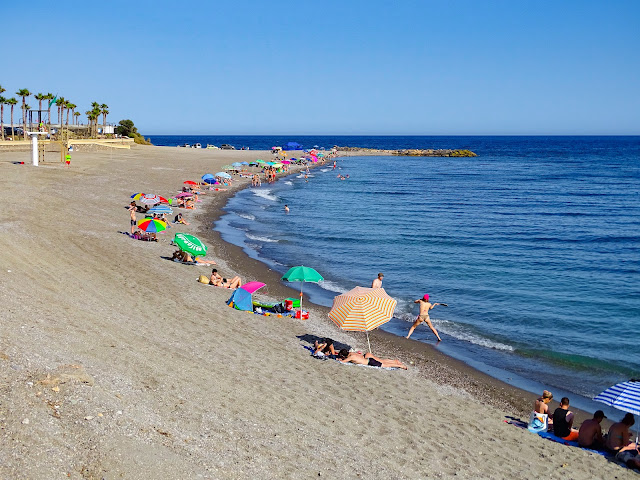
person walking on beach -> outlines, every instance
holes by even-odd
[[[437,303],[433,303],[433,304],[429,302],[429,295],[425,294],[423,298],[415,300],[414,303],[418,303],[420,309],[419,314],[410,329],[406,338],[409,339],[415,329],[420,323],[425,322],[438,339],[438,341],[442,341],[437,331],[431,322],[429,315],[429,311],[437,305],[441,305],[446,306],[446,304]]]
[[[70,168],[71,158],[70,152],[65,155],[65,166],[66,168]]]
[[[380,288],[382,287],[382,283],[384,276],[385,275],[381,272],[379,272],[377,278],[373,280],[371,287],[372,288]]]
[[[132,201],[129,206],[128,209],[130,213],[130,217],[131,233],[133,236],[137,222],[136,215],[137,207],[135,201]]]

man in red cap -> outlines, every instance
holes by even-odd
[[[407,340],[412,334],[415,329],[420,323],[425,322],[429,327],[435,335],[439,341],[442,341],[437,331],[431,322],[429,315],[429,310],[433,309],[437,305],[441,305],[446,306],[446,304],[437,303],[433,303],[433,304],[429,302],[429,295],[425,294],[423,298],[415,300],[414,302],[419,304],[420,311],[418,316],[411,327],[407,336],[406,335]]]

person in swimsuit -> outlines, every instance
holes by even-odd
[[[377,358],[371,353],[362,354],[355,352],[350,352],[346,349],[341,349],[338,354],[338,360],[343,363],[351,363],[370,366],[388,368],[399,368],[407,370],[409,368],[399,360]]]
[[[420,323],[425,322],[429,327],[439,341],[442,341],[437,331],[431,322],[429,315],[429,311],[437,305],[447,305],[445,304],[437,303],[429,304],[429,295],[425,294],[422,299],[418,299],[413,302],[418,303],[420,309],[419,314],[410,329],[406,338],[409,339],[415,329]]]
[[[634,443],[630,443],[630,444],[624,447],[619,450],[615,457],[618,461],[622,462],[629,468],[636,469],[640,469],[640,450],[638,444]]]
[[[333,345],[334,341],[330,338],[326,337],[321,342],[315,341],[314,344],[314,355],[331,355],[336,356],[339,354],[335,350]]]
[[[373,280],[371,287],[372,288],[380,288],[382,287],[382,283],[384,276],[385,275],[381,272],[379,272],[377,278]]]
[[[553,425],[553,421],[552,416],[549,411],[549,404],[553,398],[553,394],[546,390],[544,390],[542,396],[537,399],[534,403],[534,412],[541,414],[546,414],[548,417],[548,424],[549,426]]]
[[[602,410],[597,410],[594,414],[592,419],[585,420],[580,427],[579,431],[578,442],[579,446],[586,448],[598,449],[604,446],[604,440],[602,434],[601,423],[603,419],[607,418]]]
[[[185,225],[189,225],[189,223],[184,220],[182,213],[178,213],[174,219],[174,222],[172,223],[177,223]]]
[[[630,442],[631,433],[630,432],[630,427],[634,425],[635,422],[633,414],[627,413],[621,421],[613,424],[609,430],[605,445],[608,450],[616,452],[627,446]]]
[[[238,275],[229,280],[223,277],[218,273],[217,269],[213,269],[210,278],[210,284],[219,287],[234,289],[238,288],[243,285],[241,279]]]
[[[137,207],[135,201],[132,201],[129,206],[128,209],[130,213],[130,217],[131,233],[133,235],[137,224],[136,215]]]

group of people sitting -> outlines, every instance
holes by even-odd
[[[630,428],[634,425],[635,421],[633,414],[627,413],[620,422],[612,424],[607,434],[603,435],[601,424],[602,420],[607,418],[602,410],[597,410],[594,414],[592,419],[585,420],[578,430],[573,428],[574,414],[569,409],[570,400],[566,397],[561,398],[559,407],[550,415],[549,404],[553,398],[553,394],[547,390],[534,402],[534,413],[546,415],[548,419],[548,430],[552,431],[554,435],[568,441],[577,441],[581,447],[604,451],[614,454],[617,460],[621,461],[631,468],[640,468],[640,451],[637,444],[632,442]]]
[[[408,369],[408,367],[399,360],[380,358],[375,356],[371,353],[363,353],[350,351],[346,348],[336,351],[334,347],[334,341],[330,338],[324,338],[323,341],[314,341],[314,355],[318,357],[328,357],[333,358],[343,363],[351,363],[361,365],[366,365],[375,367]]]

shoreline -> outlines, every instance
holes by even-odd
[[[377,354],[400,359],[406,363],[411,362],[410,368],[418,368],[424,376],[430,378],[441,384],[460,388],[495,407],[510,410],[524,419],[528,417],[533,402],[539,395],[509,384],[505,381],[485,373],[458,359],[439,351],[433,345],[409,339],[377,329],[368,333],[375,345]],[[207,244],[214,247],[209,251],[222,260],[221,264],[248,281],[261,281],[266,283],[263,294],[275,300],[281,300],[287,297],[297,297],[299,291],[284,284],[281,280],[281,274],[270,268],[268,264],[251,257],[239,246],[223,240],[221,233],[214,229],[214,224],[223,216],[227,214],[224,209],[231,198],[242,190],[252,188],[248,182],[216,198],[215,202],[207,203],[201,214],[206,219],[199,224],[198,237],[207,239]],[[319,317],[329,329],[334,328],[334,333],[325,334],[335,339],[342,333],[357,340],[360,350],[366,346],[365,334],[357,332],[340,332],[328,318],[329,308],[305,299],[305,305],[309,307],[311,314]],[[391,155],[390,151],[379,153],[373,149],[351,150],[345,151],[338,150],[337,159],[354,156]],[[573,407],[579,422],[592,417],[590,413]],[[290,175],[298,174],[301,168],[286,175],[280,175],[277,181],[281,181]],[[309,168],[313,169],[326,165],[319,163]],[[206,224],[208,220],[209,226],[208,230]]]
[[[214,238],[209,212],[244,186],[238,183],[229,191],[209,192],[194,212],[181,210],[192,225],[159,234],[160,242],[141,242],[121,233],[129,230],[127,203],[134,190],[166,195],[180,189],[183,180],[194,179],[230,161],[249,159],[255,152],[209,153],[139,146],[126,151],[77,153],[69,169],[55,162],[35,167],[13,164],[22,154],[0,153],[0,164],[9,198],[21,199],[27,186],[29,199],[7,202],[0,231],[5,246],[0,252],[0,297],[3,301],[0,345],[0,478],[304,478],[323,476],[386,478],[517,478],[524,473],[547,478],[585,478],[597,471],[602,478],[636,478],[636,474],[589,452],[556,444],[504,422],[519,411],[509,406],[521,402],[528,413],[534,397],[481,374],[418,342],[406,341],[377,332],[374,339],[376,351],[412,363],[408,371],[389,371],[314,359],[302,346],[324,335],[362,349],[365,336],[339,331],[315,305],[308,321],[260,316],[232,309],[225,304],[232,291],[197,283],[197,277],[208,269],[169,262],[173,232],[208,233],[204,241]],[[235,266],[268,283],[270,297],[294,290],[279,284],[279,275],[220,240],[208,244],[223,273]]]

